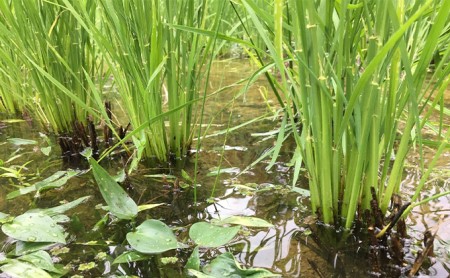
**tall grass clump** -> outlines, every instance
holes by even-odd
[[[0,66],[0,111],[6,113],[10,114],[14,114],[20,112],[22,107],[24,106],[23,101],[23,91],[25,91],[27,87],[27,73],[22,70],[20,66],[20,61],[15,54],[8,51],[3,42],[0,46],[1,63]]]
[[[291,131],[298,147],[295,151],[296,177],[302,163],[308,172],[312,208],[325,223],[351,227],[356,217],[361,218],[365,211],[370,210],[371,188],[375,190],[382,213],[386,213],[392,196],[399,192],[406,156],[414,146],[421,155],[423,142],[421,132],[430,115],[429,111],[436,107],[449,82],[449,50],[438,46],[439,42],[446,40],[450,8],[450,1],[378,1],[372,0],[355,3],[347,0],[336,1],[310,0],[275,0],[273,15],[258,6],[258,1],[244,0],[238,2],[245,10],[264,42],[274,64],[281,74],[280,80],[271,79],[285,102],[291,104],[284,107],[287,121],[281,128],[283,132]],[[438,133],[445,147],[449,134]],[[283,135],[274,148],[274,153],[281,148]],[[431,75],[429,69],[432,61],[434,70]],[[439,59],[434,60],[438,48]]]
[[[88,84],[95,81],[101,88],[103,70],[101,60],[90,37],[73,16],[62,7],[62,0],[49,1],[0,1],[0,44],[2,48],[0,57],[1,69],[1,92],[2,104],[8,111],[17,110],[24,111],[30,114],[40,122],[45,130],[61,135],[76,136],[88,146],[87,132],[83,123],[89,117],[97,117],[102,106],[101,95],[98,90]],[[96,16],[96,7],[93,1],[81,1],[80,3],[94,21]]]
[[[192,130],[196,114],[194,110],[202,74],[201,69],[205,58],[209,54],[202,52],[208,39],[195,34],[178,31],[170,26],[181,25],[205,29],[205,12],[208,1],[154,1],[96,1],[101,17],[100,24],[92,21],[87,10],[78,2],[64,1],[67,8],[78,20],[89,33],[105,57],[120,96],[124,109],[130,120],[132,128],[142,130],[134,136],[134,141],[143,156],[165,162],[169,156],[181,157],[186,153],[192,139]]]

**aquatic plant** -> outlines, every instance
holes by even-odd
[[[0,212],[0,222],[2,232],[14,240],[15,249],[8,253],[0,262],[0,270],[7,275],[14,277],[61,277],[69,271],[61,265],[53,262],[51,256],[46,250],[59,244],[66,244],[66,235],[61,224],[67,217],[64,213],[87,201],[90,196],[85,196],[59,206],[43,209],[35,208],[15,217]]]
[[[127,263],[150,259],[150,254],[159,254],[172,250],[189,247],[189,245],[179,242],[178,241],[171,228],[161,221],[154,219],[147,219],[133,230],[127,233],[126,238],[132,248],[133,249],[120,255],[114,260],[113,264]],[[205,222],[198,222],[193,224],[189,230],[189,236],[194,243],[198,246],[210,248],[216,248],[225,245],[235,238],[242,226],[264,228],[274,227],[273,225],[262,219],[254,217],[237,216],[233,216],[220,220],[216,220],[211,223]],[[107,210],[115,217],[122,220],[134,220],[138,212],[155,206],[144,205],[138,206],[107,172],[92,157],[92,150],[87,149],[84,153],[90,164],[93,174],[102,194],[103,198],[108,205]],[[243,270],[232,259],[235,271],[241,273],[243,278],[252,273],[259,273],[265,276],[256,276],[259,277],[273,277],[274,275],[268,271],[263,269],[253,269]],[[199,270],[200,263],[198,248],[194,248],[193,257],[188,263],[186,267],[186,271],[193,271],[196,278]],[[219,256],[211,264],[219,264],[214,269],[218,270],[226,267],[230,263],[223,263]],[[231,253],[226,253],[229,260],[234,257]],[[209,268],[204,268],[205,271],[210,272]],[[197,263],[192,262],[193,259],[199,262]]]
[[[38,1],[31,3],[24,1],[0,1],[0,43],[2,47],[0,58],[1,70],[0,95],[4,109],[10,112],[21,112],[29,114],[39,122],[46,131],[55,133],[61,136],[73,136],[66,151],[72,148],[79,152],[85,145],[91,145],[88,140],[89,132],[85,125],[101,118],[101,111],[105,112],[103,106],[103,98],[99,90],[104,84],[104,70],[101,56],[91,39],[75,18],[62,7],[62,1]],[[93,21],[97,17],[95,2],[88,1],[81,3]],[[96,86],[90,86],[92,79],[96,81]],[[91,131],[90,137],[94,137]]]
[[[181,25],[205,29],[205,12],[208,1],[174,1],[170,2],[152,1],[97,1],[101,18],[101,25],[91,19],[87,10],[79,3],[64,2],[67,9],[73,14],[95,42],[104,56],[109,67],[122,104],[134,130],[143,127],[141,132],[135,134],[133,140],[136,145],[142,146],[140,155],[149,158],[153,157],[161,161],[167,160],[170,155],[180,158],[187,152],[192,138],[192,128],[197,115],[195,108],[202,76],[201,70],[205,60],[210,57],[207,46],[209,39],[195,34],[183,32],[173,29],[170,25]],[[163,118],[159,116],[169,111]],[[169,125],[166,129],[166,119]]]
[[[244,8],[264,42],[276,67],[280,73],[280,80],[272,79],[277,85],[276,90],[289,105],[284,106],[285,118],[280,129],[280,134],[272,153],[279,151],[287,133],[293,134],[297,147],[294,156],[297,177],[303,162],[308,174],[312,208],[325,223],[351,227],[356,216],[361,218],[366,210],[370,210],[371,190],[373,186],[382,212],[386,214],[392,195],[399,192],[406,155],[414,146],[421,155],[423,142],[421,132],[431,114],[423,111],[433,111],[449,83],[449,48],[440,51],[441,61],[434,61],[434,71],[430,76],[429,69],[440,39],[449,34],[443,33],[450,11],[450,1],[385,1],[369,1],[354,3],[345,0],[333,2],[328,1],[276,0],[273,15],[261,8],[253,0],[243,0],[238,2]],[[449,135],[438,132],[437,136],[446,146]]]
[[[206,61],[213,58],[210,49],[211,39],[194,33],[180,31],[171,27],[177,25],[206,29],[208,1],[76,1],[55,0],[51,1],[38,1],[30,6],[24,1],[1,1],[0,6],[0,27],[2,31],[0,57],[0,109],[4,111],[29,113],[41,123],[46,130],[57,134],[66,140],[60,144],[64,151],[78,152],[87,146],[97,149],[95,123],[105,124],[105,142],[107,147],[114,131],[110,104],[106,108],[104,102],[115,98],[110,94],[105,95],[107,81],[117,90],[119,106],[123,108],[133,129],[141,129],[133,137],[139,160],[141,156],[164,161],[171,157],[182,157],[188,150],[193,137],[193,128],[198,114],[196,107],[204,72],[202,68]],[[121,139],[126,135],[127,128],[123,128],[115,136]],[[119,121],[127,124],[127,118]]]

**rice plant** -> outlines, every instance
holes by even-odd
[[[192,127],[195,122],[195,103],[199,89],[203,60],[209,53],[202,53],[208,39],[195,34],[184,33],[172,28],[171,25],[182,25],[206,29],[204,15],[208,1],[96,1],[102,17],[100,24],[91,20],[88,12],[77,2],[64,1],[66,8],[74,15],[87,31],[105,56],[126,113],[130,120],[132,128],[137,129],[145,126],[142,131],[134,136],[135,144],[141,146],[142,155],[148,158],[154,158],[165,162],[169,156],[181,157],[186,153],[192,139]],[[166,118],[159,116],[169,111]],[[164,122],[168,119],[168,129]]]
[[[291,104],[284,107],[287,121],[281,128],[282,132],[290,130],[297,144],[295,152],[296,177],[302,163],[307,170],[313,211],[326,223],[351,227],[356,216],[361,218],[365,211],[370,210],[371,188],[374,188],[382,212],[386,214],[392,195],[399,192],[406,154],[415,146],[420,154],[422,146],[421,130],[430,114],[423,113],[425,107],[432,109],[436,102],[427,101],[432,94],[439,98],[436,89],[440,92],[448,86],[449,63],[448,48],[440,48],[439,61],[434,60],[434,71],[430,78],[429,68],[440,41],[444,41],[450,10],[450,1],[372,1],[356,2],[343,0],[339,1],[275,0],[273,14],[259,7],[256,0],[237,1],[246,11],[266,46],[275,65],[281,73],[281,79],[277,84],[277,89],[282,92],[283,100]],[[283,141],[279,139],[273,151],[279,150]],[[445,146],[449,136],[440,134]]]
[[[77,136],[73,143],[88,145],[87,132],[83,123],[89,117],[99,118],[103,105],[98,88],[103,85],[102,79],[103,73],[101,58],[87,33],[80,25],[76,19],[61,6],[62,1],[0,1],[0,43],[2,47],[0,59],[2,65],[0,90],[3,105],[9,112],[14,109],[28,112],[40,122],[45,130],[63,136]],[[96,15],[96,7],[92,1],[80,2],[93,20]],[[93,79],[97,83],[97,87],[88,85]],[[67,146],[68,150],[73,147]]]

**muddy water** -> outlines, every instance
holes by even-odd
[[[349,235],[341,242],[342,235],[312,225],[312,233],[308,198],[291,192],[287,188],[291,181],[291,171],[287,165],[294,149],[289,143],[282,149],[280,161],[270,170],[265,169],[269,161],[264,161],[242,174],[238,174],[272,146],[277,138],[260,134],[271,131],[276,127],[278,119],[271,116],[271,109],[276,109],[276,101],[266,92],[264,80],[253,85],[251,91],[233,101],[233,96],[239,93],[239,88],[229,89],[209,99],[204,124],[209,126],[208,135],[215,134],[263,115],[268,117],[225,135],[209,136],[202,141],[198,172],[200,185],[195,203],[193,191],[188,189],[178,191],[172,182],[151,178],[146,175],[163,173],[181,177],[181,168],[192,174],[194,170],[194,154],[175,165],[142,166],[125,185],[130,195],[138,204],[161,203],[166,205],[139,214],[136,225],[149,218],[160,219],[174,228],[180,241],[188,240],[188,227],[195,222],[234,215],[256,216],[272,223],[276,227],[269,229],[246,228],[227,248],[201,250],[202,262],[208,262],[222,252],[231,251],[240,263],[248,267],[264,267],[284,277],[318,277],[318,271],[325,277],[369,277],[370,268],[365,254],[366,242],[361,242]],[[163,256],[175,256],[179,258],[178,262],[162,266],[152,260],[124,265],[111,265],[112,260],[127,249],[125,234],[133,228],[133,224],[125,222],[111,223],[103,230],[93,231],[93,226],[101,219],[105,212],[95,207],[103,201],[92,178],[87,174],[73,179],[61,189],[47,191],[36,199],[31,198],[33,194],[7,201],[5,195],[21,184],[15,179],[0,178],[0,211],[17,215],[33,207],[45,207],[54,206],[65,200],[70,201],[82,196],[91,195],[91,199],[69,213],[73,222],[67,226],[70,252],[54,255],[60,262],[71,266],[70,275],[78,274],[87,277],[113,277],[117,275],[135,275],[139,277],[179,277],[192,248],[169,252]],[[437,239],[435,243],[436,258],[434,263],[420,273],[445,278],[450,274],[450,221],[450,197],[446,196],[415,209],[408,220],[411,250],[407,258],[409,264],[414,261],[413,253],[423,248],[419,245],[426,229],[437,229]],[[22,138],[39,140],[39,146],[47,146],[34,123],[4,124],[0,130],[0,159],[6,161],[15,151],[22,156],[8,164],[20,165],[31,160],[24,170],[22,184],[33,183],[33,179],[40,180],[61,169],[72,167],[86,168],[85,164],[63,164],[55,145],[50,156],[45,156],[34,146],[17,147],[7,142],[6,138]],[[251,74],[252,68],[243,62],[222,61],[214,64],[210,87],[216,88],[233,82]],[[435,173],[422,194],[423,198],[448,189],[449,164],[446,153],[439,165],[440,171]],[[412,154],[404,179],[404,201],[413,193],[421,174],[414,165],[416,155]],[[114,173],[123,167],[119,158],[102,163]],[[95,262],[96,266],[92,270],[80,271],[78,267],[87,262]],[[218,178],[211,174],[220,161],[223,172]],[[10,244],[3,235],[3,252],[9,251]],[[307,180],[303,179],[296,186],[307,189]],[[105,252],[106,259],[95,259],[100,252]],[[263,103],[268,97],[269,105]],[[207,202],[212,197],[215,203]],[[224,102],[229,104],[224,110]]]

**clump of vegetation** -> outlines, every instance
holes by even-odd
[[[87,137],[96,137],[93,125],[93,119],[99,120],[103,106],[103,100],[97,89],[102,87],[105,81],[102,57],[92,39],[73,16],[62,6],[62,1],[37,1],[31,4],[25,1],[0,1],[0,26],[2,30],[0,39],[2,71],[0,88],[3,107],[8,113],[20,112],[28,114],[37,120],[46,132],[52,132],[58,134],[61,138],[61,145],[63,152],[68,151],[77,152],[88,146],[95,146]],[[95,11],[95,2],[84,3],[84,9],[88,11],[91,18],[94,22],[98,15]],[[93,79],[97,86],[89,86]],[[92,96],[97,92],[97,97]]]
[[[106,1],[74,2],[60,0],[56,1],[38,1],[33,5],[20,1],[9,3],[2,1],[0,13],[2,56],[2,65],[0,89],[1,107],[4,111],[29,113],[41,123],[45,130],[55,133],[61,137],[61,146],[65,152],[77,153],[89,146],[97,150],[96,123],[105,125],[105,144],[108,148],[113,135],[119,140],[125,138],[127,120],[135,132],[132,138],[140,157],[155,158],[160,161],[165,161],[170,157],[182,158],[189,149],[193,136],[193,128],[198,115],[197,104],[204,74],[203,65],[214,56],[211,52],[212,39],[207,37],[174,29],[172,25],[180,25],[192,28],[206,28],[214,25],[208,25],[206,13],[208,9],[207,1],[179,1],[171,3],[158,1],[138,1],[112,2]],[[116,100],[129,118],[114,122],[110,100]],[[109,90],[112,85],[118,93],[117,99]]]
[[[438,51],[438,41],[447,36],[450,2],[446,1],[408,2],[401,1],[381,3],[374,1],[354,4],[349,1],[330,2],[326,1],[274,1],[274,17],[250,0],[241,3],[265,44],[275,65],[280,73],[280,80],[272,79],[283,102],[291,104],[284,106],[285,116],[277,143],[272,152],[276,155],[286,137],[284,132],[290,132],[294,138],[297,146],[295,153],[296,177],[303,163],[308,173],[312,208],[325,223],[351,228],[356,217],[362,218],[365,211],[371,210],[372,190],[384,216],[394,193],[399,193],[406,155],[415,145],[421,155],[423,142],[421,133],[433,110],[443,101],[443,94],[449,83],[449,50],[441,51],[442,59],[434,64],[434,72],[430,76],[429,69],[434,54]],[[437,135],[442,142],[436,158],[447,144],[449,134],[439,131]],[[423,179],[416,192],[422,189]],[[418,192],[411,201],[416,201]]]

